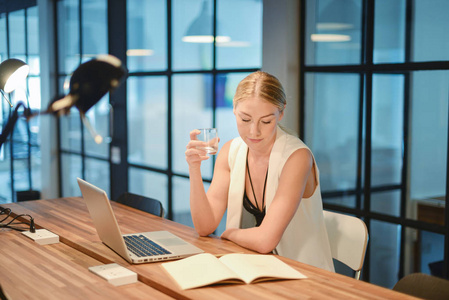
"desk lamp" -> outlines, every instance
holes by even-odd
[[[96,133],[90,124],[86,116],[86,112],[102,98],[108,91],[112,91],[119,86],[122,80],[126,77],[127,71],[122,65],[119,59],[111,55],[101,55],[96,58],[80,65],[71,76],[68,95],[52,102],[44,113],[51,113],[57,116],[66,115],[70,112],[70,110],[74,105],[79,111],[83,122],[90,132],[98,144],[102,142],[102,137]]]
[[[2,92],[3,97],[4,97],[11,107],[13,107],[12,103],[8,99],[3,93],[10,93],[16,89],[22,82],[24,82],[29,72],[29,66],[24,62],[18,59],[9,59],[4,61],[0,65],[0,89]],[[12,131],[16,122],[17,122],[19,115],[19,110],[22,106],[24,110],[23,114],[27,117],[31,115],[30,111],[23,102],[19,101],[8,121],[3,128],[2,132],[0,135],[0,148],[6,140],[8,136]]]
[[[25,80],[29,73],[29,66],[24,62],[18,59],[10,59],[3,61],[0,65],[0,90],[4,91],[5,93],[9,93],[15,90],[21,82],[25,81]],[[11,107],[13,106],[9,100],[3,95]]]
[[[126,77],[127,71],[122,65],[121,61],[117,58],[111,55],[101,55],[80,65],[73,73],[70,80],[69,92],[66,96],[51,102],[46,110],[38,113],[32,114],[30,110],[20,101],[4,128],[0,136],[0,148],[12,130],[19,116],[18,110],[22,105],[24,109],[23,115],[28,119],[38,114],[53,114],[58,117],[62,115],[67,115],[74,105],[79,111],[82,119],[84,123],[93,134],[94,131],[87,119],[86,112],[100,100],[107,92],[111,92],[120,85],[121,81]],[[23,75],[28,66],[22,61],[15,59],[9,59],[0,64],[0,89],[6,92],[11,91],[11,88],[15,88],[17,84],[10,83],[11,79],[19,78],[24,79],[28,73],[24,77]],[[100,144],[103,138],[95,133],[95,141]]]

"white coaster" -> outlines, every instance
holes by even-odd
[[[118,286],[137,282],[137,273],[130,270],[115,263],[111,263],[113,264],[108,264],[90,267],[89,266],[89,270],[94,273],[106,280],[113,285]]]

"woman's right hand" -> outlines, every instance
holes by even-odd
[[[197,136],[200,134],[200,130],[195,129],[190,132],[190,140],[186,147],[185,155],[187,163],[189,164],[189,167],[200,167],[202,161],[205,160],[209,159],[209,155],[208,157],[206,150],[198,149],[198,148],[202,146],[204,147],[205,142],[197,140]]]

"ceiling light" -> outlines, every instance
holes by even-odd
[[[349,35],[335,34],[311,34],[311,40],[314,42],[346,42],[351,40],[351,38]]]

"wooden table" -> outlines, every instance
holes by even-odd
[[[173,298],[141,282],[115,287],[99,277],[88,271],[88,267],[102,264],[93,258],[62,243],[47,245],[42,246],[27,238],[17,231],[9,229],[0,229],[0,236],[1,243],[0,250],[0,282],[5,294],[11,299],[62,299],[66,300],[75,299],[136,299],[140,298],[173,299]]]
[[[169,275],[165,272],[160,263],[153,263],[137,265],[131,265],[102,243],[99,238],[93,225],[85,205],[81,198],[62,198],[60,199],[31,201],[1,205],[12,209],[15,214],[27,213],[33,216],[38,227],[45,228],[60,236],[61,247],[69,246],[99,262],[106,263],[116,262],[137,273],[139,281],[167,295],[177,299],[306,299],[414,299],[406,295],[388,289],[324,270],[302,263],[282,257],[279,258],[308,277],[307,279],[297,280],[274,281],[247,285],[223,285],[206,287],[184,291],[179,288]],[[229,241],[213,236],[200,238],[193,228],[151,215],[115,202],[111,203],[123,234],[148,231],[167,230],[209,253],[220,254],[236,252],[254,253]],[[4,285],[2,275],[0,273],[0,281]]]

